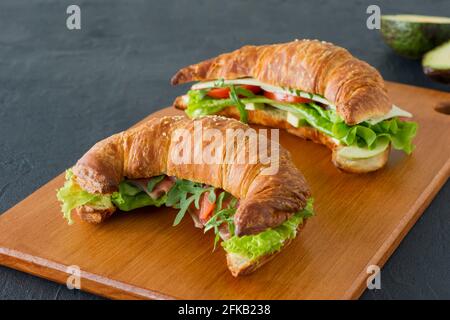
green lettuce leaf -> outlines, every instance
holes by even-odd
[[[264,104],[269,105],[278,109],[293,113],[303,119],[306,124],[315,128],[323,133],[340,141],[343,145],[371,149],[375,148],[377,141],[383,137],[388,138],[394,149],[401,150],[408,154],[412,152],[414,148],[412,141],[416,134],[418,126],[415,122],[402,121],[397,118],[388,119],[374,125],[364,122],[351,126],[347,125],[334,109],[325,109],[313,102],[304,104],[287,103],[283,103],[269,99],[263,96],[249,96],[239,99],[242,104],[253,103]],[[194,118],[216,113],[227,107],[236,105],[235,99],[216,99],[206,96],[206,90],[190,90],[188,93],[189,100],[186,112],[189,117]]]
[[[111,197],[112,202],[122,211],[130,211],[139,208],[147,206],[154,206],[159,207],[167,202],[167,195],[165,195],[156,200],[152,199],[149,195],[137,187],[130,183],[126,181],[122,181],[119,185],[119,191],[112,194]]]
[[[83,205],[89,205],[94,207],[105,208],[109,208],[113,206],[110,195],[93,194],[89,193],[81,188],[75,181],[72,170],[68,169],[65,176],[66,180],[63,187],[57,190],[57,198],[61,203],[61,208],[65,219],[67,219],[68,223],[72,225],[73,221],[71,215],[72,210]]]
[[[83,205],[87,205],[98,208],[112,208],[114,205],[122,211],[131,211],[131,210],[151,205],[158,207],[166,203],[167,198],[167,194],[158,199],[154,200],[144,192],[132,184],[126,181],[121,182],[119,186],[119,191],[110,195],[92,194],[84,190],[76,183],[72,170],[68,169],[66,172],[66,180],[64,186],[57,191],[57,198],[61,203],[61,208],[65,219],[67,219],[69,224],[73,223],[71,215],[72,210]],[[159,177],[155,177],[156,182],[157,181],[162,179]]]
[[[287,240],[296,237],[298,226],[306,219],[313,215],[313,199],[309,198],[305,209],[297,213],[287,220],[281,225],[271,229],[268,229],[256,235],[249,235],[240,237],[234,236],[227,240],[222,242],[222,245],[226,252],[238,254],[243,256],[251,260],[254,260],[261,256],[279,251]]]
[[[156,176],[150,179],[150,180],[147,185],[147,191],[151,193],[157,184],[164,180],[165,176],[166,175],[159,175],[161,176]]]
[[[390,118],[374,125],[364,122],[353,126],[349,126],[342,122],[333,123],[333,137],[337,139],[348,146],[357,145],[358,147],[372,149],[378,144],[375,143],[384,137],[389,139],[394,149],[401,150],[408,154],[409,154],[415,149],[412,141],[417,132],[418,124],[414,122],[402,121],[397,118]]]
[[[188,92],[189,102],[188,107],[185,112],[187,113],[189,117],[194,118],[211,114],[214,114],[222,110],[228,106],[234,105],[233,99],[214,99],[205,95],[206,90],[191,90]]]

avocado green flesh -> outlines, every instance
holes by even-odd
[[[450,24],[450,18],[448,17],[431,16],[415,15],[385,15],[381,17],[387,20],[391,20],[407,22],[424,23],[429,23],[446,24],[444,23]]]
[[[450,41],[449,41],[432,50],[425,54],[422,63],[423,69],[425,74],[435,81],[446,83],[450,83]]]
[[[438,45],[450,39],[450,18],[442,17],[403,15],[391,15],[389,16],[382,16],[381,23],[381,33],[386,43],[395,51],[399,54],[411,58],[420,58],[426,52]]]
[[[425,54],[422,64],[423,66],[439,70],[450,70],[450,40],[442,45],[437,47]]]

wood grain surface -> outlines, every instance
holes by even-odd
[[[415,143],[417,148],[411,157],[394,150],[386,168],[374,173],[359,175],[340,172],[331,164],[329,151],[324,147],[299,139],[284,132],[280,135],[281,143],[291,151],[296,164],[306,177],[313,191],[316,215],[296,240],[270,263],[251,275],[236,279],[231,276],[226,266],[225,255],[221,249],[212,252],[213,237],[193,227],[191,219],[185,219],[178,227],[172,227],[175,211],[168,208],[144,208],[131,213],[117,214],[103,225],[95,226],[78,221],[72,226],[68,226],[62,217],[54,191],[63,184],[63,175],[58,176],[8,211],[0,217],[0,264],[62,283],[66,282],[69,266],[78,266],[81,271],[81,289],[111,298],[194,299],[357,299],[366,287],[367,267],[371,265],[382,266],[449,176],[450,170],[450,105],[450,94],[388,82],[389,93],[394,103],[413,113],[420,126]],[[168,107],[150,116],[154,117],[181,113]]]

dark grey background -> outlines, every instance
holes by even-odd
[[[449,0],[423,1],[235,1],[192,0],[174,1],[111,1],[1,0],[0,8],[0,213],[8,209],[76,161],[83,152],[98,140],[128,127],[152,112],[171,103],[175,96],[185,91],[186,87],[171,88],[169,78],[180,67],[244,45],[289,41],[298,38],[314,38],[330,41],[347,48],[356,56],[367,61],[380,70],[385,79],[448,91],[449,87],[431,82],[422,74],[419,62],[399,58],[383,43],[378,32],[366,29],[366,9],[369,4],[379,4],[383,13],[415,13],[441,15],[450,15]],[[362,299],[437,298],[450,298],[450,230],[449,207],[450,189],[448,182],[382,270],[382,290],[365,292]],[[98,297],[79,291],[70,291],[63,286],[0,266],[0,299],[94,299]],[[66,9],[69,4],[79,4],[82,11],[82,31],[69,31],[66,27]]]

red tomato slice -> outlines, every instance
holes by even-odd
[[[230,89],[226,87],[222,88],[214,88],[208,91],[207,95],[213,98],[220,99],[225,99],[229,97]]]
[[[227,87],[223,87],[225,88],[214,88],[210,90],[207,94],[209,96],[213,98],[220,99],[224,99],[228,98],[230,93],[230,89]],[[257,86],[251,85],[240,85],[239,87],[245,88],[246,89],[256,94],[261,91],[261,88]]]
[[[262,89],[258,86],[252,85],[242,85],[238,87],[241,87],[250,91],[255,94],[259,93],[261,90]]]
[[[310,99],[300,97],[293,95],[281,93],[276,93],[265,91],[264,96],[270,99],[282,102],[293,103],[307,103],[311,101]]]
[[[208,198],[209,194],[209,192],[204,192],[201,197],[200,202],[200,211],[199,216],[200,220],[205,222],[208,221],[214,211],[216,205],[215,203],[211,203]]]

